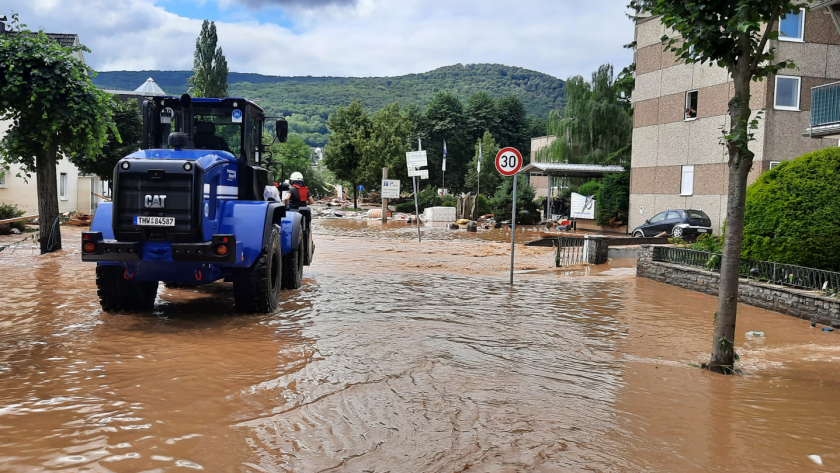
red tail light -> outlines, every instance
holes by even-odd
[[[96,250],[96,244],[92,242],[85,242],[83,246],[83,251],[86,253],[94,253]]]
[[[227,245],[221,244],[223,245],[218,245],[215,247],[215,251],[218,255],[223,256],[227,255],[229,250],[228,249]]]

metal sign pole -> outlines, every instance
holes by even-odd
[[[417,191],[416,176],[412,176],[412,180],[414,189],[415,199],[415,212],[417,224],[418,236],[418,242],[422,242],[421,237],[419,222],[419,209],[417,197]]]
[[[414,189],[415,203],[415,212],[416,220],[418,235],[418,242],[422,242],[419,221],[419,215],[418,194],[417,189],[416,176],[412,176],[413,185]],[[422,144],[420,139],[418,139],[418,151],[422,151]]]
[[[517,176],[515,173],[513,176],[513,196],[512,211],[511,226],[512,230],[511,235],[511,257],[510,280],[510,284],[513,285],[514,267],[515,236],[516,220],[516,210],[517,188]]]

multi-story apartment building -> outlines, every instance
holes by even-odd
[[[634,116],[629,223],[631,229],[667,209],[701,209],[710,216],[716,231],[720,231],[726,216],[728,172],[728,154],[722,139],[723,131],[729,129],[728,102],[733,95],[733,86],[728,73],[721,67],[678,62],[672,52],[664,51],[661,39],[667,31],[657,16],[637,20],[635,31],[636,88],[633,94]],[[779,162],[793,159],[807,152],[838,144],[836,133],[840,127],[817,127],[817,124],[840,123],[840,99],[829,106],[834,93],[840,98],[840,88],[825,85],[840,80],[840,4],[840,0],[813,3],[810,9],[788,14],[780,23],[780,39],[771,42],[778,59],[793,59],[797,68],[752,84],[751,106],[754,115],[764,108],[750,149],[756,154],[749,182]],[[826,111],[811,130],[812,90]]]

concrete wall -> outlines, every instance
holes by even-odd
[[[663,50],[660,39],[667,31],[656,17],[638,21],[636,28],[636,57],[637,67],[636,88],[633,95],[634,109],[633,149],[631,159],[630,229],[634,228],[657,213],[672,208],[691,208],[702,210],[708,214],[716,231],[720,231],[726,215],[728,172],[728,154],[721,140],[723,131],[729,129],[728,102],[735,92],[728,74],[722,67],[678,62],[672,53]],[[751,107],[756,118],[760,109],[766,108],[750,148],[755,154],[754,168],[750,175],[751,182],[768,169],[771,161],[789,160],[814,150],[837,145],[837,140],[813,139],[802,136],[810,121],[810,87],[840,79],[840,36],[826,11],[806,12],[805,42],[773,41],[779,58],[793,58],[800,67],[784,74],[802,76],[799,111],[773,110],[775,78],[752,84]],[[684,165],[694,165],[694,193],[688,197],[680,195],[681,172]],[[684,114],[686,91],[698,91],[697,119],[685,120]]]
[[[739,302],[749,305],[816,322],[834,327],[840,327],[840,299],[824,297],[812,291],[805,291],[782,286],[773,285],[742,278],[739,285]],[[657,281],[695,291],[718,296],[719,274],[695,268],[656,261],[658,247],[651,245],[641,245],[638,252],[637,269],[637,276],[644,277]]]

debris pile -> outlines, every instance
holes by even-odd
[[[83,212],[79,211],[69,218],[66,223],[70,225],[79,226],[90,226],[92,221],[92,216]]]

